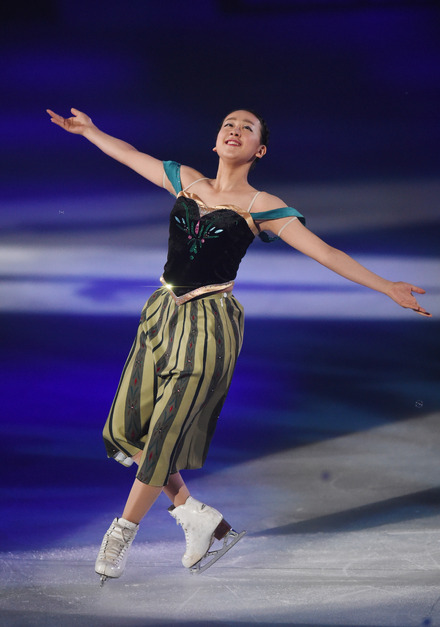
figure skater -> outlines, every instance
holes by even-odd
[[[256,189],[249,184],[248,175],[252,165],[266,155],[269,131],[263,118],[251,110],[234,110],[224,119],[218,132],[214,150],[219,158],[216,178],[209,178],[193,168],[170,161],[161,161],[98,129],[86,114],[71,108],[72,117],[66,119],[48,109],[52,122],[67,131],[84,137],[106,154],[129,167],[154,184],[167,190],[177,197],[170,216],[168,255],[161,280],[163,286],[153,293],[142,310],[137,335],[126,362],[103,433],[107,454],[124,465],[138,464],[138,471],[121,517],[115,518],[104,537],[95,566],[103,584],[106,579],[120,577],[124,570],[128,552],[141,521],[162,491],[171,501],[170,513],[186,533],[186,549],[181,563],[193,572],[201,572],[229,550],[244,534],[235,532],[217,510],[193,498],[180,474],[180,470],[200,468],[204,464],[219,414],[226,397],[242,342],[244,317],[242,307],[231,292],[240,262],[256,235],[267,239],[267,230],[341,276],[386,295],[400,305],[423,315],[430,316],[411,293],[424,294],[423,289],[404,282],[393,282],[374,274],[343,252],[330,246],[305,227],[303,216],[274,195]],[[218,550],[209,550],[216,539],[224,541]]]

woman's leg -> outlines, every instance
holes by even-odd
[[[135,479],[127,500],[122,516],[126,520],[139,524],[142,519],[149,510],[163,490],[175,507],[184,504],[190,495],[189,491],[179,472],[170,476],[168,484],[162,488],[148,485],[141,482],[137,479]],[[133,457],[134,463],[139,463],[142,452],[140,452]]]
[[[159,496],[163,489],[162,487],[151,486],[143,483],[137,479],[135,479],[127,500],[124,510],[121,517],[133,523],[139,524]]]
[[[190,493],[179,472],[175,474],[170,475],[168,484],[162,489],[166,495],[171,501],[175,507],[177,507],[184,504],[190,495]]]
[[[230,536],[230,540],[224,542],[223,546],[209,563],[210,564],[220,557],[227,551],[243,536],[245,532],[237,534],[225,520],[220,512],[190,497],[190,493],[179,472],[170,475],[167,486],[157,487],[147,485],[136,479],[131,490],[122,516],[125,520],[138,525],[158,497],[162,490],[175,506],[169,510],[171,515],[184,528],[186,539],[186,550],[181,563],[188,568],[197,568],[196,564],[201,564],[201,560],[205,557],[215,539],[220,540]],[[141,451],[132,458],[135,463],[139,463],[142,453]],[[120,576],[113,574],[109,576]]]

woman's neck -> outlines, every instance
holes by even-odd
[[[248,175],[250,167],[249,164],[236,165],[228,164],[220,160],[217,172],[216,178],[212,181],[212,185],[216,192],[224,192],[245,190],[251,187],[248,182]]]

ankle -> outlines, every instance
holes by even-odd
[[[125,517],[122,516],[118,518],[118,522],[121,526],[126,528],[133,529],[137,528],[139,526],[139,522],[132,520],[129,519]]]
[[[185,504],[190,496],[189,492],[187,492],[182,494],[178,493],[175,497],[173,503],[173,507],[178,507]]]

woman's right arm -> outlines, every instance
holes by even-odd
[[[76,109],[72,108],[71,111],[74,117],[64,118],[48,109],[47,112],[51,117],[51,121],[65,130],[74,134],[82,135],[103,152],[109,156],[132,169],[153,183],[161,187],[163,186],[164,176],[163,164],[162,161],[139,151],[131,145],[124,141],[120,140],[105,133],[98,129],[93,123],[90,117]],[[166,183],[165,187],[171,191],[171,186],[166,176],[165,178]]]

